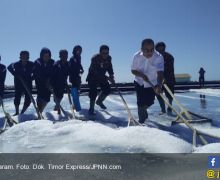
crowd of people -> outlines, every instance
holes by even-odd
[[[72,95],[79,92],[81,84],[81,76],[84,72],[81,60],[82,47],[78,45],[73,48],[72,55],[68,61],[68,51],[64,49],[59,51],[59,60],[55,62],[51,57],[51,53],[50,49],[46,48],[41,49],[39,58],[33,62],[29,61],[29,51],[20,51],[20,59],[16,62],[14,62],[7,67],[0,63],[0,98],[3,99],[4,85],[7,69],[14,76],[15,98],[14,96],[15,114],[13,115],[23,114],[29,106],[31,102],[30,94],[26,91],[27,87],[32,92],[32,82],[35,81],[37,92],[37,96],[36,100],[39,111],[42,112],[50,100],[50,97],[53,92],[55,105],[54,110],[60,114],[60,104],[65,91],[68,87],[68,77],[71,84],[71,89]],[[172,55],[165,51],[166,47],[165,42],[159,42],[155,45],[153,39],[143,39],[140,50],[134,55],[131,67],[131,72],[134,76],[134,82],[137,99],[138,115],[140,123],[144,123],[148,116],[147,109],[154,103],[155,95],[157,98],[161,108],[161,114],[173,111],[169,108],[165,109],[165,104],[159,95],[164,91],[171,105],[172,103],[172,97],[162,88],[162,84],[165,82],[173,93],[175,81],[174,72],[174,59]],[[88,111],[90,115],[95,115],[95,104],[104,109],[108,108],[102,103],[111,92],[110,83],[115,84],[112,62],[112,59],[109,53],[109,47],[106,45],[101,45],[98,54],[96,54],[91,58],[91,62],[86,80],[88,84],[89,90],[90,106]],[[22,94],[25,94],[24,102],[21,112],[19,109]],[[81,111],[81,107],[77,105],[77,111]],[[97,88],[100,87],[101,91],[99,95]],[[25,82],[25,87],[23,82]]]
[[[73,97],[73,102],[76,103],[75,98],[79,96],[79,92],[81,84],[81,76],[84,72],[84,70],[81,61],[82,46],[78,45],[73,48],[72,57],[68,60],[68,51],[64,49],[59,51],[59,60],[55,62],[51,57],[51,51],[47,48],[42,48],[40,52],[40,57],[33,62],[29,61],[29,51],[21,51],[19,60],[10,64],[7,68],[4,64],[0,64],[0,98],[3,98],[6,73],[7,69],[14,77],[15,98],[14,99],[15,111],[14,115],[23,114],[29,106],[31,102],[31,98],[26,89],[28,88],[31,93],[33,87],[32,82],[35,81],[37,92],[37,96],[36,100],[39,111],[42,112],[50,100],[51,95],[53,92],[55,105],[54,109],[60,114],[60,104],[64,94],[65,90],[68,90],[68,77],[71,84],[71,90]],[[111,57],[109,54],[109,47],[106,45],[101,45],[99,53],[93,56],[86,81],[88,82],[90,103],[89,114],[94,115],[95,113],[94,109],[95,103],[105,110],[106,107],[103,102],[110,92],[110,86],[109,81],[114,84],[114,74],[111,61]],[[19,109],[20,102],[23,94],[25,95],[23,107],[20,113]],[[97,88],[101,87],[101,92],[97,99]],[[80,104],[76,105],[76,112],[81,110]],[[108,71],[109,76],[105,75]]]

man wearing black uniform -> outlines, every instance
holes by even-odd
[[[71,57],[69,62],[70,66],[70,78],[69,78],[73,88],[76,87],[78,89],[80,89],[81,81],[81,76],[84,72],[84,70],[81,63],[81,59],[82,47],[79,45],[78,45],[73,48],[73,53],[72,51],[73,56]]]
[[[59,105],[63,97],[65,89],[66,89],[67,83],[67,78],[69,74],[69,65],[67,60],[68,58],[68,51],[66,50],[60,50],[59,54],[60,60],[56,61],[53,67],[53,73],[52,77],[51,84],[54,90],[55,98],[54,96],[54,101],[56,104],[54,110],[57,110],[58,112],[58,114],[60,114],[60,110]]]
[[[200,87],[204,87],[205,81],[205,76],[204,76],[206,71],[202,68],[204,67],[201,67],[199,71],[199,83]]]
[[[158,42],[156,45],[156,50],[163,56],[164,60],[164,81],[167,85],[173,94],[174,94],[175,77],[174,72],[174,57],[169,53],[165,51],[166,47],[166,46],[164,42]],[[157,98],[159,102],[161,109],[161,113],[159,114],[163,114],[166,113],[165,104],[162,98],[158,95],[157,94]],[[168,99],[170,104],[172,105],[172,103],[173,99],[167,91],[168,90],[164,89],[165,94]],[[167,109],[167,113],[169,114],[173,111],[172,110],[169,106]]]
[[[6,71],[6,66],[0,63],[0,101],[3,97],[4,91],[4,87],[6,75],[7,69]],[[1,55],[0,57],[0,62],[1,60]]]
[[[43,111],[47,104],[50,100],[51,92],[49,88],[49,87],[53,73],[52,73],[54,61],[55,60],[51,59],[51,51],[47,48],[43,48],[40,53],[40,58],[37,59],[34,63],[34,77],[37,90],[37,105],[39,109],[40,112],[44,112]]]
[[[76,107],[74,107],[76,111],[80,111],[81,109],[81,107],[79,99],[79,92],[81,84],[81,75],[83,74],[84,70],[81,63],[81,59],[82,47],[79,45],[78,45],[73,48],[73,53],[72,51],[73,56],[70,59],[69,63],[70,69],[70,75],[69,79],[72,85],[71,92],[73,100],[74,106]]]
[[[29,52],[27,51],[21,51],[20,54],[20,60],[17,62],[10,64],[8,67],[9,72],[14,76],[15,97],[14,101],[15,109],[15,114],[13,115],[18,115],[19,113],[19,107],[21,99],[22,94],[26,95],[25,96],[25,98],[23,108],[21,112],[21,114],[23,114],[29,106],[31,102],[31,100],[29,96],[27,90],[26,92],[25,88],[19,78],[22,78],[25,83],[26,83],[27,87],[31,92],[32,90],[32,80],[34,63],[30,61],[29,60]]]
[[[106,107],[103,103],[104,99],[109,95],[111,89],[110,88],[109,80],[112,83],[114,83],[114,74],[112,65],[111,60],[112,59],[110,55],[109,54],[109,47],[106,45],[102,45],[100,48],[100,53],[92,57],[91,64],[89,70],[88,75],[86,80],[88,81],[89,91],[90,104],[89,113],[91,115],[95,115],[94,110],[95,100],[97,105],[99,105],[102,109],[106,109]],[[101,87],[101,92],[96,102],[97,92],[97,87]],[[106,76],[106,72],[108,72],[109,76]]]

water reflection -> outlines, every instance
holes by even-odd
[[[200,94],[200,106],[202,109],[206,109],[207,107],[206,98],[205,100],[205,95],[204,94]]]

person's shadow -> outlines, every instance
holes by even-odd
[[[206,109],[207,107],[206,98],[205,100],[205,95],[201,94],[200,95],[200,106],[202,109]]]

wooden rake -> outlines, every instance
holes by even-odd
[[[114,84],[117,91],[122,100],[123,103],[128,114],[128,125],[126,126],[139,126],[137,125],[142,126],[144,126],[136,120],[132,114],[125,100],[122,95],[120,90],[119,89],[116,84]]]
[[[208,144],[207,140],[203,137],[203,135],[208,136],[214,138],[220,139],[220,137],[218,136],[207,133],[200,130],[198,130],[191,125],[185,118],[182,114],[177,111],[167,100],[161,92],[160,94],[159,94],[164,101],[166,105],[172,109],[186,126],[190,129],[191,129],[193,134],[192,138],[192,142],[193,148],[192,148],[194,151],[194,147],[195,148],[197,144],[196,139],[196,135],[198,136],[202,143],[204,145]],[[155,91],[155,88],[153,84],[149,81],[148,82]]]

